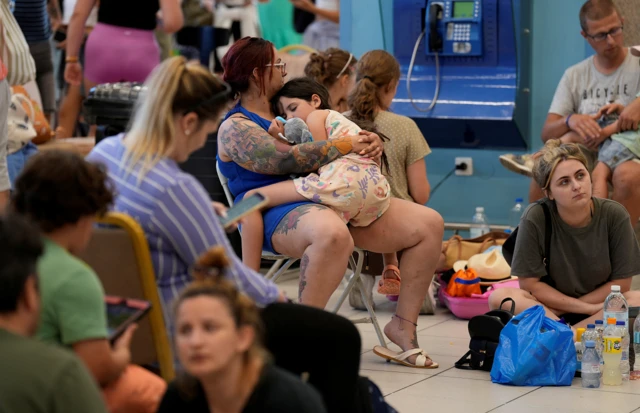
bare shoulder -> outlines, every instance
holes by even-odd
[[[309,125],[313,123],[320,123],[324,124],[330,112],[329,110],[315,110],[308,115],[307,120],[307,124]]]

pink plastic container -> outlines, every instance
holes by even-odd
[[[470,319],[475,316],[487,313],[489,310],[488,297],[466,298],[468,297],[453,297],[446,293],[445,288],[440,288],[438,293],[439,299],[456,317],[463,319]]]

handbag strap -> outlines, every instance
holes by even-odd
[[[505,303],[510,301],[511,303],[511,307],[509,311],[513,316],[515,313],[515,308],[516,304],[513,298],[509,297],[506,298],[502,300],[498,309],[502,310],[502,305]]]
[[[550,278],[550,258],[552,227],[552,223],[551,214],[549,208],[543,200],[540,204],[542,206],[545,217],[545,255],[544,259],[545,267],[547,274]]]
[[[454,366],[459,369],[470,370],[474,370],[474,367],[470,364],[472,363],[471,356],[472,352],[470,349],[469,351],[456,362],[455,362]]]

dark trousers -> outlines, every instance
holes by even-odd
[[[318,309],[300,305],[279,303],[270,305],[263,310],[262,316],[265,327],[265,345],[273,356],[276,365],[297,375],[309,372],[309,382],[322,394],[328,413],[352,412],[356,411],[356,399],[361,347],[361,337],[353,323],[343,317]]]

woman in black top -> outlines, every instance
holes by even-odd
[[[293,375],[271,364],[259,338],[260,316],[257,309],[251,300],[238,292],[231,283],[217,276],[219,269],[226,265],[222,250],[213,248],[201,258],[194,269],[195,282],[184,290],[177,300],[175,306],[175,346],[178,357],[185,371],[183,375],[170,384],[157,413],[183,412],[198,413],[216,412],[235,413],[326,413],[323,400],[316,390]]]

